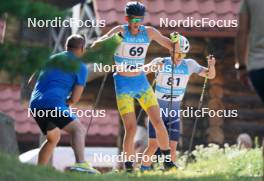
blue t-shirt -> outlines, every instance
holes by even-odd
[[[67,99],[70,95],[75,85],[80,85],[85,86],[88,74],[88,70],[85,64],[78,58],[72,53],[68,51],[65,51],[51,56],[48,62],[46,67],[41,71],[36,84],[32,93],[30,103],[30,109],[34,108],[43,109],[59,107],[63,108],[64,107],[68,107],[66,104]],[[60,62],[57,60],[63,60]],[[69,66],[73,66],[72,68]]]

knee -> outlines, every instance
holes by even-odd
[[[54,129],[50,131],[49,130],[46,136],[47,140],[50,144],[57,145],[60,140],[61,136],[60,130],[57,128]]]
[[[125,131],[127,132],[125,132],[126,136],[130,137],[134,137],[136,133],[136,126],[132,125],[131,126],[127,126]]]

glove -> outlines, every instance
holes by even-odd
[[[170,35],[170,40],[171,38],[172,42],[177,43],[179,40],[180,34],[177,32],[172,32]]]
[[[117,48],[120,44],[122,41],[122,37],[117,33],[110,37],[108,37],[98,42],[92,46],[88,48],[86,52],[83,56],[84,61],[87,63],[92,63],[90,62],[97,63],[101,63],[105,65],[111,65],[113,62],[113,56]]]
[[[159,57],[154,59],[151,61],[151,64],[155,65],[156,64],[163,64],[164,62],[164,58]]]

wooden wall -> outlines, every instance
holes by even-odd
[[[205,53],[212,53],[216,56],[217,60],[216,68],[217,74],[216,78],[213,80],[209,80],[209,82],[205,97],[204,106],[214,110],[238,110],[238,117],[233,118],[207,117],[203,119],[199,119],[198,128],[195,136],[195,140],[194,144],[201,144],[216,143],[222,145],[225,143],[235,144],[239,134],[244,133],[248,133],[252,139],[258,136],[260,144],[264,133],[264,105],[254,91],[242,86],[236,78],[236,72],[234,69],[235,56],[234,55],[234,39],[211,39],[206,41],[207,43],[207,47]],[[197,107],[198,103],[199,95],[201,92],[203,79],[193,76],[189,83],[188,90],[185,97],[184,102],[187,106],[192,106]],[[189,144],[194,118],[190,119],[186,118],[183,121],[183,148],[186,149]]]

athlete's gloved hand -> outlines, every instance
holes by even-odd
[[[208,66],[208,67],[215,66],[216,60],[214,56],[215,55],[209,55],[205,58],[207,58]]]
[[[170,39],[171,39],[173,43],[177,43],[179,40],[180,34],[177,32],[172,32],[170,35]]]
[[[152,68],[152,70],[159,71],[161,70],[164,64],[164,58],[159,57],[154,59],[153,59],[150,64],[150,65]]]
[[[180,38],[180,34],[177,32],[173,32],[170,34],[170,38],[173,43],[173,47],[172,50],[174,52],[180,52],[180,46],[179,42]]]
[[[151,61],[151,64],[155,65],[158,64],[163,64],[164,62],[164,58],[160,57],[156,58]]]

